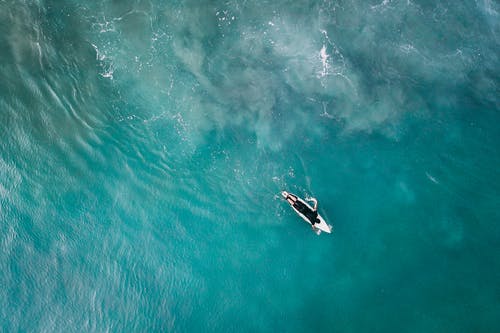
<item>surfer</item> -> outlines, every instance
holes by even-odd
[[[310,222],[313,230],[317,230],[314,226],[315,223],[320,223],[320,220],[318,218],[317,206],[318,204],[317,200],[314,198],[306,198],[307,201],[310,201],[314,203],[314,208],[313,206],[312,210],[299,200],[298,201],[296,196],[292,194],[287,194],[289,195],[285,198],[289,203],[291,205],[306,217]]]
[[[316,198],[306,197],[305,199],[301,198],[294,194],[290,193],[286,191],[282,191],[281,194],[284,199],[288,202],[293,210],[306,222],[310,224],[314,232],[319,235],[323,231],[330,234],[332,230],[332,226],[327,224],[323,217],[318,214],[318,202]],[[312,205],[307,202],[312,202]]]

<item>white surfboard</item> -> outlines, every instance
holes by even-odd
[[[323,231],[327,233],[331,233],[332,231],[332,226],[327,224],[325,220],[318,214],[317,218],[319,219],[320,223],[316,223],[314,224],[314,228],[317,234],[319,235],[321,231]],[[307,202],[296,195],[291,193],[289,193],[286,191],[282,191],[281,193],[285,200],[290,196],[292,196],[302,203],[310,209],[312,210],[313,209]],[[311,225],[312,225],[308,218],[291,204],[290,205],[295,212],[305,221]]]

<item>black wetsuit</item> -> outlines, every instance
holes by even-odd
[[[295,208],[306,217],[311,223],[313,225],[316,223],[320,223],[319,219],[317,218],[318,214],[317,211],[312,210],[305,205],[305,204],[298,200],[296,200],[293,205],[294,209]]]

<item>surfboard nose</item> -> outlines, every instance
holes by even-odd
[[[281,194],[285,199],[288,197],[288,192],[284,191],[282,191]]]

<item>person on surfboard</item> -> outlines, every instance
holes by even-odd
[[[287,198],[286,199],[290,204],[306,217],[310,222],[313,230],[317,230],[314,226],[315,223],[320,223],[320,220],[318,218],[317,206],[318,204],[317,200],[314,198],[306,198],[307,201],[310,201],[314,203],[314,206],[312,210],[302,203],[301,201],[297,200],[296,196],[292,194],[288,194]]]

